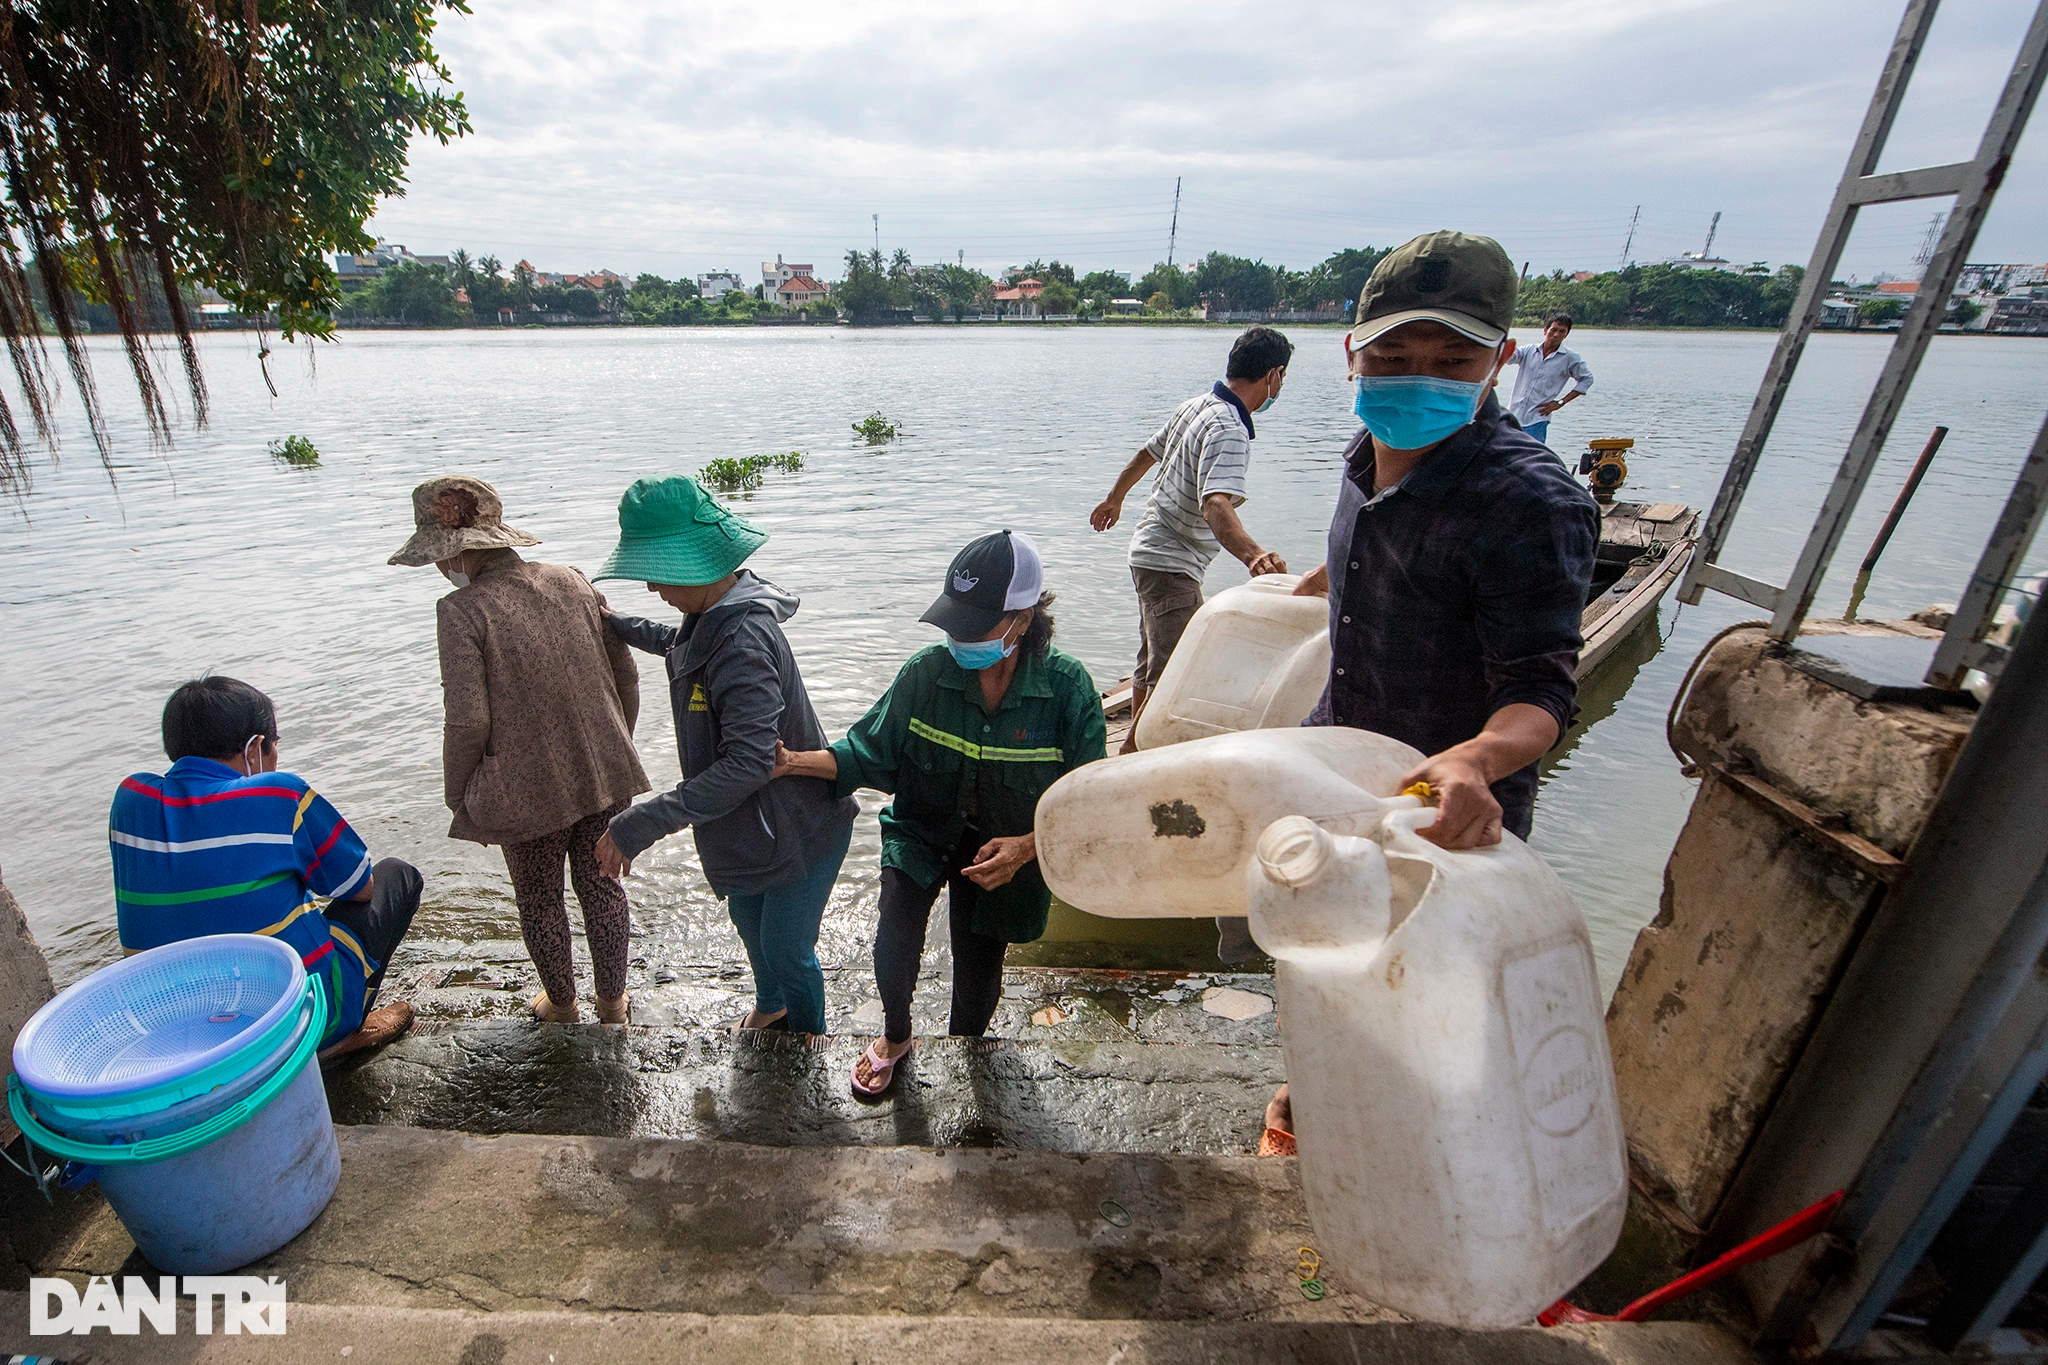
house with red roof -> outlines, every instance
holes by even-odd
[[[808,274],[799,274],[789,277],[774,289],[773,300],[784,307],[801,307],[826,300],[828,288]]]
[[[1040,316],[1040,297],[1043,291],[1043,283],[1033,277],[1017,281],[1012,287],[995,290],[994,297],[999,314],[1023,318],[1034,318]]]

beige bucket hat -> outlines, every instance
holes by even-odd
[[[493,486],[474,478],[457,475],[432,478],[418,485],[413,492],[416,529],[411,537],[388,561],[391,565],[422,566],[450,558],[468,550],[540,545],[540,539],[503,523],[501,501]]]

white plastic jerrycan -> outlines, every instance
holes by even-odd
[[[1420,806],[1416,798],[1396,796],[1402,778],[1424,759],[1420,751],[1390,738],[1354,728],[1295,727],[1224,734],[1088,764],[1060,778],[1042,795],[1035,815],[1039,862],[1048,887],[1065,902],[1092,915],[1114,918],[1245,916],[1246,873],[1263,830],[1284,815],[1307,815],[1339,832],[1363,834],[1377,828],[1387,810]]]
[[[1395,810],[1366,838],[1336,835],[1309,818],[1285,817],[1264,830],[1247,878],[1253,937],[1277,962],[1277,995],[1302,1183],[1325,1266],[1364,1296],[1415,1317],[1473,1329],[1528,1323],[1602,1262],[1619,1237],[1627,1202],[1624,1143],[1589,937],[1579,910],[1543,860],[1512,834],[1490,849],[1447,853],[1414,833],[1434,812]]]
[[[1327,682],[1331,658],[1326,597],[1293,597],[1299,575],[1262,575],[1209,598],[1193,616],[1146,704],[1135,731],[1139,749],[1150,749],[1229,732],[1298,725],[1313,709]]]

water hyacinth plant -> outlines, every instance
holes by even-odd
[[[900,424],[890,421],[878,410],[860,421],[852,424],[854,433],[863,437],[868,445],[879,445],[894,439],[900,434]]]
[[[765,471],[772,468],[784,473],[795,473],[803,468],[806,456],[798,450],[774,454],[760,454],[737,458],[723,457],[713,460],[700,470],[699,479],[706,486],[726,492],[746,491],[760,486]]]
[[[271,457],[295,468],[316,468],[320,462],[320,453],[310,440],[301,435],[293,434],[269,444],[267,448]]]

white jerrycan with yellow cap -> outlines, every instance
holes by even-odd
[[[1328,680],[1331,655],[1328,598],[1293,596],[1301,576],[1271,573],[1209,597],[1192,618],[1151,693],[1135,729],[1138,749],[1152,749],[1229,732],[1300,725],[1315,706]]]
[[[1303,1187],[1325,1264],[1365,1296],[1413,1316],[1474,1329],[1525,1324],[1599,1266],[1617,1242],[1628,1202],[1624,1142],[1590,941],[1582,915],[1544,861],[1511,833],[1493,848],[1448,853],[1416,834],[1435,813],[1395,810],[1368,838],[1333,834],[1312,820],[1289,816],[1263,832],[1247,879],[1253,937],[1272,956]]]
[[[1257,840],[1268,825],[1286,815],[1308,815],[1335,831],[1361,834],[1377,827],[1387,810],[1420,806],[1414,798],[1396,796],[1402,777],[1424,760],[1420,751],[1387,737],[1357,729],[1292,727],[1222,734],[1087,764],[1063,776],[1042,795],[1036,813],[1038,860],[1047,884],[1063,901],[1090,914],[1112,918],[1245,916],[1245,878]]]
[[[1248,914],[1254,939],[1272,956],[1303,1187],[1327,1272],[1370,1299],[1416,1317],[1470,1328],[1525,1324],[1596,1268],[1617,1241],[1628,1199],[1623,1137],[1589,935],[1572,898],[1541,858],[1510,833],[1492,848],[1449,853],[1417,835],[1436,815],[1397,788],[1423,755],[1387,737],[1340,727],[1228,734],[1093,763],[1066,775],[1041,798],[1036,823],[1040,866],[1052,891],[1087,913],[1124,918]]]

